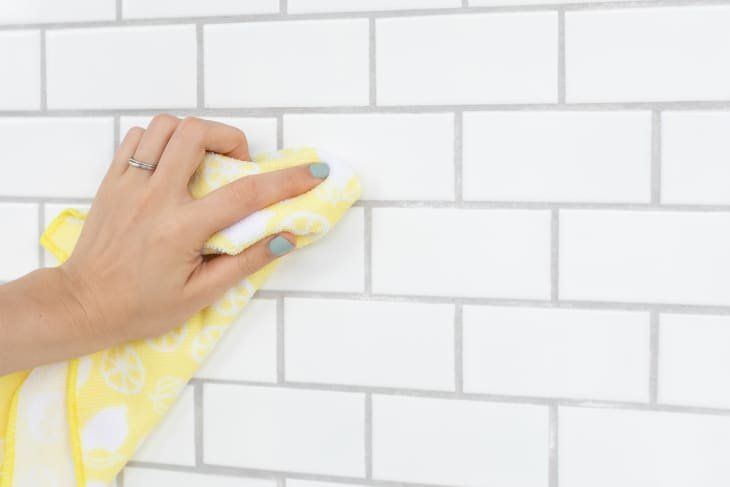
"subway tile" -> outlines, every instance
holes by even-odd
[[[532,112],[526,111],[498,112],[468,112],[464,114],[463,180],[465,200],[591,202],[646,202],[650,201],[651,115],[647,112]]]
[[[649,400],[649,313],[613,311],[479,306],[466,306],[463,312],[463,344],[464,390],[468,392],[502,395],[547,397],[644,402]]]
[[[378,208],[373,210],[372,247],[372,273],[373,291],[377,293],[449,296],[546,299],[550,293],[550,215],[548,211],[518,210],[480,210],[474,209]]]
[[[191,25],[172,25],[166,26],[103,27],[95,28],[49,30],[46,35],[47,85],[48,107],[52,109],[81,109],[193,107],[196,103],[196,38],[195,27]]]
[[[361,177],[363,189],[363,199],[374,200],[454,200],[454,115],[449,113],[434,113],[430,114],[287,114],[284,118],[284,146],[314,146],[326,151],[352,166]]]
[[[350,209],[325,238],[305,248],[300,249],[282,258],[283,262],[264,285],[262,289],[275,290],[341,292],[363,292],[365,277],[364,260],[364,208],[356,207]]]
[[[730,204],[730,194],[727,190],[730,180],[730,166],[727,162],[730,158],[730,112],[701,111],[663,112],[662,119],[661,154],[662,158],[661,177],[661,198],[663,203],[686,204]]]
[[[216,350],[206,361],[200,370],[196,373],[196,377],[209,379],[269,382],[275,382],[277,375],[277,320],[276,301],[267,299],[253,299],[229,328],[216,346]]]
[[[0,281],[6,281],[18,278],[39,267],[38,254],[38,208],[37,204],[13,203],[0,203],[0,226],[6,236],[0,245]]]
[[[542,406],[507,404],[395,396],[377,396],[373,396],[373,478],[380,480],[448,485],[497,485],[507,487],[529,486],[548,487],[548,409]]]
[[[41,117],[15,118],[0,118],[0,145],[3,149],[3,159],[16,162],[5,164],[4,173],[0,181],[0,194],[6,196],[53,197],[93,197],[113,156],[113,118]]]
[[[12,31],[0,32],[0,63],[6,73],[12,73],[12,75],[0,76],[0,110],[37,110],[41,108],[40,30],[30,31]],[[0,4],[0,11],[4,8]]]
[[[721,408],[730,408],[730,391],[725,385],[727,376],[726,372],[730,369],[730,316],[720,316],[684,314],[662,314],[660,318],[659,371],[658,399],[660,403]]]
[[[466,104],[551,103],[557,101],[557,78],[558,60],[557,15],[553,12],[536,12],[532,13],[500,13],[389,18],[376,20],[377,99],[378,105],[433,105]]]
[[[260,478],[249,478],[238,476],[230,476],[189,472],[154,469],[153,468],[127,467],[124,471],[124,487],[156,487],[168,485],[178,487],[199,487],[203,484],[207,487],[276,487],[276,481],[272,479]]]
[[[285,360],[287,381],[423,389],[454,390],[454,309],[453,305],[367,301],[286,298],[285,303]]]
[[[561,210],[560,215],[560,299],[598,301],[650,302],[702,305],[730,305],[730,254],[726,251],[730,245],[730,213],[720,212],[711,213],[656,211],[617,211]]]
[[[209,0],[205,2],[198,2],[194,0],[178,0],[171,2],[164,0],[122,0],[122,17],[127,18],[168,18],[235,15],[272,13],[279,12],[279,0],[248,0],[244,1],[230,0]]]
[[[339,392],[206,384],[204,390],[204,460],[206,464],[258,469],[279,470],[357,477],[364,476],[364,395]]]
[[[181,393],[179,397],[153,431],[144,441],[132,460],[136,461],[188,466],[194,466],[196,462],[195,457],[195,419],[194,390],[192,386],[187,386]]]
[[[349,0],[345,1],[339,0],[288,0],[288,13],[333,12],[343,12],[366,11],[422,9],[449,8],[461,7],[461,0]]]
[[[593,487],[643,487],[647,486],[680,487],[688,486],[719,487],[727,485],[730,480],[730,464],[726,460],[726,453],[730,447],[730,417],[649,411],[636,411],[615,409],[559,408],[559,475],[561,487],[583,487],[589,485]]]
[[[730,6],[689,7],[573,11],[566,14],[565,27],[566,59],[566,93],[568,102],[634,102],[700,100],[724,100],[730,98],[730,65],[717,61],[726,57],[726,47],[730,42]]]
[[[3,0],[0,4],[0,24],[46,23],[53,22],[67,22],[88,21],[111,20],[115,18],[116,12],[115,0],[70,0],[62,2],[50,0]]]
[[[349,105],[366,105],[368,101],[368,22],[364,19],[290,21],[216,25],[206,25],[204,29],[205,83],[205,104],[209,107],[298,107]]]

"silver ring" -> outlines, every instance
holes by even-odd
[[[157,166],[157,163],[153,164],[151,164],[140,161],[137,160],[132,157],[130,157],[128,161],[129,164],[134,167],[146,170],[153,171],[154,171]]]

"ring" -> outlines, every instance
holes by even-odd
[[[151,164],[140,161],[137,160],[132,157],[130,157],[128,161],[128,162],[131,166],[146,170],[153,171],[154,171],[157,165],[157,163],[153,164]]]

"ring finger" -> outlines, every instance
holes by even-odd
[[[177,117],[167,114],[161,114],[154,117],[151,121],[140,141],[133,156],[135,160],[145,164],[156,165],[159,163],[162,154],[176,128],[180,121]],[[148,169],[140,168],[129,165],[126,171],[136,178],[149,177],[153,171]]]

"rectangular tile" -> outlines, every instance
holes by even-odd
[[[0,227],[7,236],[0,245],[0,281],[6,281],[18,278],[39,267],[38,257],[39,253],[38,248],[38,208],[37,204],[13,203],[0,203]]]
[[[40,31],[35,30],[27,31],[12,31],[0,32],[0,63],[6,73],[12,73],[12,75],[0,76],[0,110],[37,110],[41,108],[41,73],[40,58],[41,52]],[[0,22],[2,22],[2,14],[0,14]]]
[[[211,487],[276,487],[276,483],[273,479],[257,478],[247,478],[239,476],[228,476],[177,471],[159,470],[150,468],[128,467],[124,470],[124,487],[153,487],[164,486],[187,487],[198,487],[202,486]]]
[[[0,4],[0,24],[44,23],[55,22],[113,20],[116,14],[115,0],[70,0],[62,2],[50,0],[3,0]]]
[[[205,2],[198,2],[194,0],[178,0],[171,2],[164,0],[122,0],[122,17],[127,18],[169,18],[184,17],[251,14],[270,13],[279,12],[279,0],[248,0],[244,1],[230,0],[209,0]]]
[[[288,13],[295,13],[322,12],[341,12],[364,11],[387,10],[399,10],[437,8],[455,8],[461,6],[461,0],[344,0],[288,0]]]

